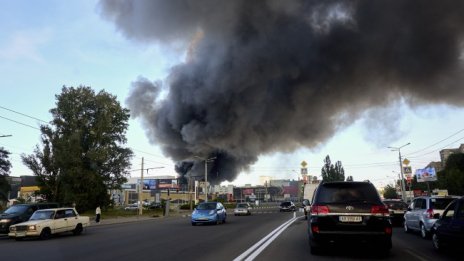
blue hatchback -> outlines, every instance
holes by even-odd
[[[191,222],[193,226],[199,223],[215,224],[224,223],[226,222],[227,215],[225,207],[219,202],[203,202],[198,205],[194,210],[191,216]]]

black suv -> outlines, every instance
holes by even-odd
[[[10,225],[13,225],[21,222],[28,221],[29,219],[36,210],[41,209],[56,208],[60,206],[56,203],[32,203],[28,204],[19,204],[13,205],[0,214],[0,234],[8,234]]]
[[[387,206],[383,204],[379,195],[374,185],[369,182],[327,182],[319,185],[315,193],[310,212],[308,223],[309,242],[312,254],[317,254],[322,248],[335,245],[342,246],[358,246],[367,244],[371,244],[383,255],[387,255],[392,246],[392,227]]]

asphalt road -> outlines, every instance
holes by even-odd
[[[0,255],[2,260],[31,260],[38,261],[45,260],[49,261],[54,260],[205,260],[252,260],[365,260],[379,259],[392,260],[455,260],[455,257],[437,253],[433,250],[430,240],[421,239],[417,234],[405,234],[401,228],[394,228],[393,248],[389,256],[385,258],[381,258],[374,253],[365,253],[364,249],[350,250],[334,249],[319,256],[310,255],[306,232],[306,222],[303,218],[301,213],[296,213],[296,219],[293,213],[280,213],[275,209],[254,210],[253,215],[237,217],[229,214],[227,223],[219,225],[209,225],[191,226],[189,217],[173,217],[118,224],[103,224],[90,226],[81,236],[74,236],[70,234],[59,235],[45,241],[37,240],[27,240],[18,242],[7,238],[0,239]]]

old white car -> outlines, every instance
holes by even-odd
[[[85,216],[80,216],[74,208],[55,208],[51,209],[36,210],[28,221],[20,223],[10,226],[10,231],[7,236],[20,240],[27,237],[38,237],[42,239],[47,239],[54,234],[66,232],[71,232],[75,235],[81,234],[85,227],[88,227],[90,222],[89,217]]]

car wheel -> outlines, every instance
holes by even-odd
[[[421,223],[420,226],[420,233],[422,238],[427,239],[429,236],[429,234],[426,229],[423,223]]]
[[[404,232],[409,233],[410,231],[410,230],[405,220],[404,225]]]
[[[80,235],[82,233],[83,229],[82,224],[78,224],[74,230],[73,229],[73,234],[76,235]]]
[[[441,244],[440,240],[437,234],[434,232],[432,235],[432,241],[434,249],[441,252],[443,249],[443,248]]]
[[[196,226],[196,223],[195,222],[191,222],[192,226]]]
[[[49,228],[44,228],[41,233],[39,237],[41,238],[39,239],[45,240],[50,238],[51,234],[51,232]]]
[[[15,237],[15,240],[18,241],[22,241],[23,239],[23,237]]]

